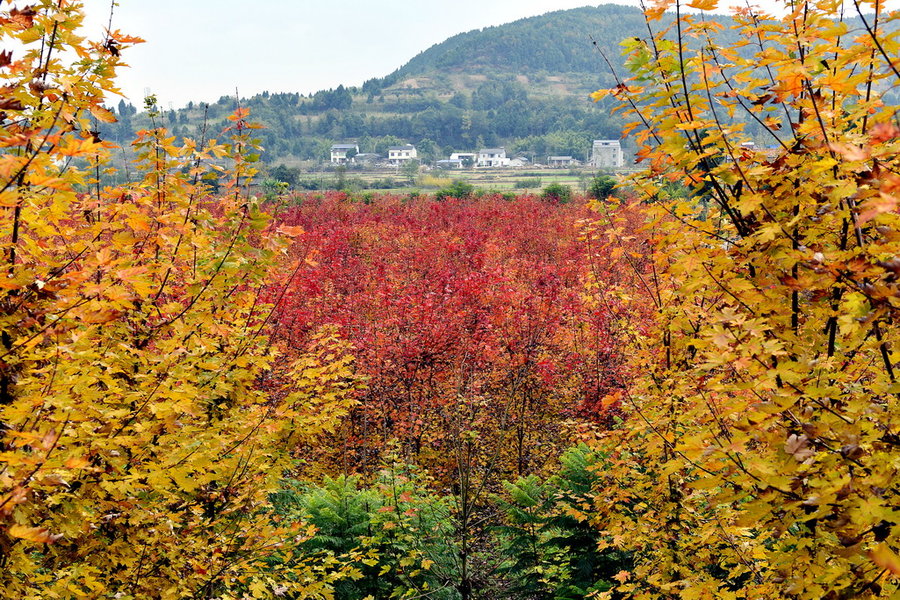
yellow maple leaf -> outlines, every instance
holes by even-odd
[[[12,525],[8,530],[8,534],[12,537],[22,539],[36,543],[46,544],[55,542],[63,536],[59,534],[51,534],[47,528],[41,527],[30,527],[19,525]]]
[[[624,570],[620,570],[617,574],[613,576],[613,578],[623,584],[630,579],[630,572]]]
[[[891,572],[896,575],[900,575],[900,558],[886,543],[881,543],[869,552],[870,559],[878,566]]]

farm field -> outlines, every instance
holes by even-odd
[[[298,174],[296,187],[314,186],[320,189],[345,189],[353,191],[370,190],[393,193],[409,193],[414,191],[433,192],[456,181],[462,181],[484,192],[517,193],[539,193],[545,186],[556,183],[570,187],[573,192],[585,193],[596,174],[615,174],[611,171],[580,168],[571,169],[549,168],[460,169],[456,170],[446,170],[422,168],[417,175],[407,175],[397,168],[375,170],[341,170],[329,169]],[[615,172],[620,176],[626,175],[629,171],[622,170]]]

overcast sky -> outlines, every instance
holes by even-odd
[[[358,85],[369,78],[385,76],[420,52],[454,34],[548,12],[593,4],[582,0],[148,0],[118,0],[113,14],[113,28],[148,40],[124,55],[130,66],[119,78],[120,85],[133,104],[140,105],[146,87],[157,95],[162,106],[181,106],[188,101],[213,101],[238,89],[241,96],[249,96],[263,91],[308,93],[341,85]],[[110,0],[85,0],[90,37],[99,38],[108,20]],[[757,4],[771,5],[776,0],[756,0]],[[618,4],[636,4],[636,0],[618,0]]]

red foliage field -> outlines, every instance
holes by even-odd
[[[498,196],[443,200],[381,196],[369,204],[332,193],[306,197],[277,213],[278,225],[302,228],[289,252],[292,276],[277,305],[275,338],[289,347],[302,348],[312,334],[324,326],[337,325],[342,336],[351,341],[358,371],[366,378],[359,405],[335,444],[335,462],[350,470],[375,468],[388,446],[406,459],[440,470],[459,468],[459,462],[488,461],[509,474],[537,471],[573,430],[566,424],[575,420],[602,423],[610,417],[598,401],[620,385],[618,354],[607,303],[597,303],[586,291],[592,257],[580,235],[579,221],[592,215],[583,203],[554,204],[526,195],[511,201]]]

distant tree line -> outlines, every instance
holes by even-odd
[[[470,94],[458,93],[448,98],[431,95],[386,98],[383,102],[367,103],[357,89],[342,87],[308,96],[266,92],[240,102],[266,127],[257,133],[265,149],[261,160],[272,161],[289,157],[307,160],[326,160],[331,143],[352,139],[360,142],[360,151],[384,154],[389,146],[404,143],[414,143],[425,161],[439,159],[454,151],[490,146],[505,146],[508,151],[541,157],[547,154],[566,154],[585,160],[592,139],[620,137],[621,123],[603,108],[587,101],[571,102],[556,98],[534,97],[522,83],[501,80],[484,82]],[[157,118],[178,137],[198,137],[204,126],[213,137],[228,124],[226,117],[238,104],[234,97],[222,97],[218,102],[207,105],[192,103],[178,111],[169,111]],[[102,124],[106,137],[118,141],[131,139],[135,131],[149,126],[147,117],[123,101],[114,109],[118,123]]]

